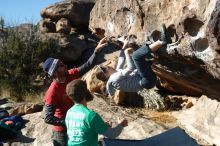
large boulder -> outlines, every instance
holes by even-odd
[[[69,34],[71,30],[71,28],[69,20],[65,18],[61,18],[56,24],[56,32],[60,33],[64,33]]]
[[[205,96],[202,96],[192,108],[185,110],[181,112],[175,112],[174,115],[178,120],[182,128],[189,132],[190,135],[197,140],[202,139],[206,141],[211,145],[220,145],[220,141],[219,137],[220,133],[220,103],[215,100],[212,100]]]
[[[92,42],[87,39],[92,35],[88,28],[90,13],[95,3],[95,0],[64,0],[66,1],[58,2],[43,9],[42,8],[41,15],[43,19],[40,21],[39,26],[40,34],[42,39],[47,41],[50,39],[55,39],[57,43],[57,47],[58,49],[54,51],[55,56],[58,56],[67,63],[70,64],[77,61],[79,62],[79,58],[83,57],[82,54],[86,48],[93,48],[97,41],[97,40]],[[88,37],[84,37],[85,34]]]
[[[220,16],[220,11],[219,9],[220,5],[220,1],[217,1],[215,7],[214,11],[213,11],[210,19],[208,24],[207,35],[208,33],[209,41],[210,43],[213,48],[215,47],[217,48],[216,46],[218,46],[218,47],[217,52],[219,53],[220,37],[220,18],[219,14]]]
[[[123,0],[123,2],[119,1],[105,0],[97,0],[93,10],[91,11],[89,28],[94,32],[100,33],[101,32],[108,36],[120,36],[130,34],[136,35],[138,39],[138,43],[142,43],[152,38],[151,41],[154,41],[158,39],[160,34],[160,27],[162,23],[165,23],[168,28],[168,33],[170,37],[169,41],[173,43],[183,35],[183,38],[177,43],[172,46],[169,45],[166,49],[160,49],[158,53],[159,59],[157,63],[153,65],[153,69],[160,78],[163,83],[163,87],[168,90],[173,92],[195,96],[202,96],[200,95],[205,94],[212,98],[220,99],[220,85],[219,48],[219,10],[220,2],[216,0],[211,1],[207,0],[186,0],[178,1],[172,0],[168,1],[150,0],[146,1],[136,0]]]
[[[83,52],[84,50],[85,52],[86,47],[87,47],[85,42],[82,40],[76,37],[71,36],[67,35],[61,35],[61,37],[59,39],[59,43],[61,47],[62,51],[62,57],[65,61],[70,63],[74,61],[77,61],[81,56]]]
[[[60,53],[59,55],[64,62],[69,63],[73,63],[73,62],[78,60],[81,56],[84,51],[86,50],[87,46],[86,42],[83,40],[82,40],[75,36],[67,34],[61,33],[44,33],[46,34],[42,34],[41,37],[43,41],[49,41],[47,40],[51,39],[55,40],[58,44],[59,46],[58,48],[60,49],[56,51]]]
[[[70,21],[72,25],[77,26],[81,26],[79,27],[85,26],[87,27],[89,23],[90,12],[94,6],[95,0],[67,0],[65,1],[56,3],[45,8],[41,11],[41,16],[44,18],[49,18],[53,20],[53,21],[57,21],[62,18],[66,18]]]
[[[30,104],[26,103],[24,104],[22,104],[18,106],[14,107],[13,108],[9,110],[9,114],[12,116],[13,115],[20,115],[20,116],[33,113],[39,112],[43,110],[43,104],[38,104],[28,103]]]
[[[56,27],[54,23],[55,22],[53,22],[49,19],[42,19],[39,23],[39,28],[40,32],[45,33],[52,33],[56,32]]]

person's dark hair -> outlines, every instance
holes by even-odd
[[[77,79],[72,81],[67,85],[66,90],[66,92],[69,97],[71,97],[74,102],[79,103],[85,98],[86,98],[86,101],[91,101],[93,98],[92,94],[88,91],[87,87],[86,82],[79,79]]]
[[[126,48],[133,48],[134,52],[135,51],[139,48],[139,46],[136,42],[137,36],[133,34],[132,34],[128,36],[129,38],[129,43]]]
[[[98,71],[96,73],[96,78],[104,82],[108,80],[108,79],[105,74],[106,73],[106,69],[107,68],[98,66]]]
[[[133,48],[134,52],[135,51],[139,48],[139,45],[135,43],[130,43],[125,47],[128,48]]]

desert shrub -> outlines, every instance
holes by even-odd
[[[48,56],[57,57],[58,51],[58,46],[55,40],[50,40],[43,42],[38,35],[37,26],[33,25],[29,25],[25,29],[21,27],[13,27],[1,28],[4,30],[0,32],[1,33],[0,38],[0,78],[1,84],[11,88],[12,94],[18,98],[20,98],[27,92],[31,92],[35,91],[35,89],[31,82],[38,76],[42,74],[42,69],[40,65]],[[5,25],[0,25],[3,26]]]

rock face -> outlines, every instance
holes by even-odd
[[[62,33],[44,33],[46,34],[42,34],[41,37],[43,41],[47,41],[48,39],[52,39],[56,41],[57,42],[59,46],[59,50],[60,54],[59,55],[64,62],[65,60],[65,63],[73,63],[73,62],[78,60],[81,56],[83,52],[87,49],[87,45],[85,41],[86,40],[82,40],[77,37],[76,36]]]
[[[18,135],[16,140],[5,143],[4,146],[11,145],[30,146],[48,145],[52,145],[51,136],[52,132],[51,128],[52,129],[50,125],[46,124],[45,123],[41,112],[37,112],[39,113],[30,114],[23,116],[24,119],[28,121],[25,125],[25,126]]]
[[[91,11],[94,5],[94,1],[96,0],[67,0],[63,2],[56,3],[45,8],[41,11],[41,16],[44,18],[50,18],[55,21],[57,21],[61,19],[62,18],[64,18],[69,19],[72,25],[83,27],[81,26],[88,26],[89,22],[90,11]]]
[[[162,132],[165,131],[165,128],[159,124],[153,121],[145,119],[146,118],[139,118],[132,114],[130,116],[128,115],[123,115],[126,113],[121,107],[115,108],[108,105],[102,98],[99,97],[97,98],[91,102],[90,102],[88,106],[95,111],[101,115],[105,121],[108,121],[113,123],[113,127],[116,123],[116,121],[118,117],[121,117],[126,116],[127,120],[128,118],[129,123],[128,127],[126,127],[120,135],[119,138],[122,139],[144,139],[144,138],[153,136]],[[171,127],[175,126],[175,124],[171,126]]]
[[[66,33],[66,34],[70,33],[71,29],[70,23],[68,19],[64,18],[62,18],[57,22],[56,27],[56,32],[61,33]]]
[[[183,35],[183,39],[178,43],[173,46],[169,46],[165,49],[161,49],[158,53],[159,59],[158,63],[153,66],[154,70],[163,82],[164,84],[164,88],[173,92],[186,94],[196,96],[200,96],[203,94],[207,95],[211,98],[215,98],[220,100],[220,78],[219,47],[220,41],[219,26],[220,20],[219,13],[220,2],[217,0],[185,0],[179,1],[171,0],[167,1],[153,0],[144,1],[140,0],[125,0],[121,1],[103,0],[97,0],[95,5],[91,13],[90,22],[89,26],[91,30],[98,33],[103,32],[107,36],[120,36],[130,34],[134,34],[138,37],[138,42],[142,43],[151,37],[153,41],[158,40],[160,33],[160,27],[162,23],[165,23],[168,28],[168,33],[170,38],[170,42],[174,42]]]
[[[213,41],[210,41],[210,43],[212,47],[219,46],[220,42],[220,19],[219,21],[220,17],[220,12],[219,8],[220,6],[220,2],[218,1],[217,0],[215,8],[212,14],[208,25],[207,34],[209,34],[210,39],[208,39]],[[219,49],[217,51],[219,54]]]
[[[81,56],[83,52],[84,51],[85,51],[87,46],[86,45],[85,41],[81,40],[78,38],[73,36],[65,35],[61,34],[63,35],[60,35],[59,39],[59,43],[61,47],[62,55],[61,55],[63,59],[67,62],[75,61],[79,59]]]
[[[49,19],[44,19],[40,21],[39,24],[39,30],[44,33],[52,33],[56,32],[56,27],[54,23],[55,22],[53,22]]]
[[[179,122],[186,131],[190,132],[192,136],[196,139],[201,138],[210,143],[208,144],[215,145],[220,145],[220,141],[219,137],[220,133],[220,103],[215,100],[212,100],[206,97],[207,96],[202,96],[195,105],[191,108],[180,113],[175,113],[174,115],[178,120]]]
[[[85,43],[85,39],[88,43],[87,38],[79,39],[79,38],[81,34],[78,34],[79,31],[84,31],[81,33],[86,34],[90,34],[91,37],[91,32],[88,31],[88,26],[89,22],[90,12],[93,7],[95,3],[95,0],[64,0],[66,1],[56,3],[45,8],[41,11],[41,15],[43,19],[40,21],[39,25],[39,29],[42,35],[40,36],[44,39],[42,40],[54,39],[54,37],[57,43],[58,41],[58,46],[60,46],[60,51],[58,56],[61,56],[61,59],[66,63],[72,63],[76,61],[81,57],[83,52],[88,48],[90,47],[89,43],[87,44]]]

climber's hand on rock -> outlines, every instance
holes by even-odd
[[[132,54],[134,51],[134,49],[130,47],[126,49],[125,50],[125,54]]]
[[[120,124],[124,127],[128,126],[128,122],[125,118],[119,119],[118,117],[118,124]]]
[[[121,49],[125,49],[129,42],[130,36],[126,37],[126,38],[123,43],[123,48]]]
[[[96,48],[95,49],[96,52],[100,52],[102,49],[103,48],[106,46],[107,46],[108,42],[107,44],[107,38],[105,36],[104,38],[100,40]]]

